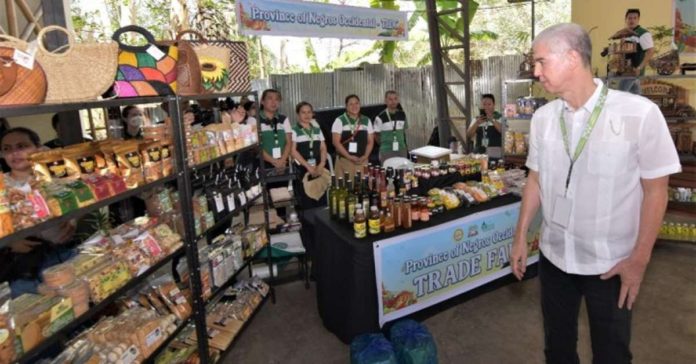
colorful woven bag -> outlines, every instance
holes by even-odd
[[[118,68],[114,88],[116,95],[120,98],[174,95],[177,89],[177,70],[178,50],[176,45],[162,45],[156,44],[153,35],[145,29],[134,25],[119,28],[111,38],[119,43]],[[121,43],[120,36],[128,32],[134,32],[143,36],[148,41],[146,46],[131,46]]]

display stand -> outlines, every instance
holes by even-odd
[[[230,224],[235,216],[243,212],[246,218],[248,208],[257,198],[263,198],[265,230],[268,235],[268,196],[265,190],[266,181],[262,173],[260,180],[263,192],[218,221],[203,234],[196,235],[195,231],[192,201],[193,194],[192,175],[197,170],[221,163],[255,147],[254,145],[240,149],[228,154],[194,166],[190,166],[187,159],[186,138],[181,108],[184,103],[191,101],[251,96],[258,100],[257,92],[241,93],[217,94],[194,96],[176,96],[115,99],[101,101],[65,104],[27,106],[23,107],[0,107],[0,117],[11,117],[44,114],[76,110],[105,108],[144,104],[168,103],[169,115],[172,121],[172,133],[175,150],[175,174],[95,203],[90,205],[19,231],[0,239],[0,247],[5,247],[19,240],[115,203],[167,184],[175,184],[179,192],[182,213],[185,230],[183,236],[184,246],[156,263],[146,271],[135,277],[108,297],[72,321],[17,359],[16,363],[34,363],[43,357],[57,355],[55,349],[65,347],[66,343],[94,323],[108,306],[152,277],[155,272],[184,256],[190,271],[190,286],[193,298],[191,316],[181,322],[175,331],[147,358],[145,362],[153,362],[157,355],[188,326],[195,325],[200,363],[213,362],[208,354],[208,337],[206,325],[206,305],[219,297],[223,291],[234,283],[239,274],[248,268],[251,276],[251,263],[263,249],[267,250],[267,261],[270,273],[270,282],[274,281],[270,257],[271,250],[270,243],[256,251],[221,287],[217,288],[209,300],[203,299],[200,275],[200,260],[198,254],[198,241],[205,238],[209,239],[208,233]],[[275,303],[275,296],[272,286],[269,294]],[[263,160],[259,153],[259,161],[262,166]],[[173,272],[177,264],[172,264]],[[260,141],[260,132],[257,132]]]

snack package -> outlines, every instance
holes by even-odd
[[[121,176],[125,179],[127,189],[133,189],[144,184],[144,181],[141,156],[139,150],[139,143],[135,141],[128,141],[115,145],[114,148]]]
[[[13,227],[9,201],[7,197],[7,191],[5,185],[4,178],[4,174],[0,173],[0,238],[15,232]]]
[[[162,164],[161,147],[160,143],[156,141],[141,143],[139,147],[141,153],[143,164],[143,172],[144,178],[146,183],[154,182],[162,177]]]
[[[90,175],[98,172],[98,166],[96,154],[96,149],[89,143],[82,143],[80,144],[72,145],[63,149],[63,156],[68,173],[69,176],[77,178],[83,175]],[[102,165],[104,163],[102,157]]]
[[[92,191],[83,181],[79,180],[75,180],[67,183],[66,186],[69,189],[75,194],[77,201],[79,207],[84,207],[94,203],[96,200],[94,195]]]
[[[0,363],[8,363],[13,362],[16,356],[15,343],[15,336],[14,327],[13,327],[10,313],[11,291],[8,282],[3,282],[0,286]]]
[[[50,150],[32,153],[29,158],[32,163],[36,178],[40,181],[50,182],[54,179],[60,179],[68,177],[68,170],[65,163],[62,152],[62,149],[59,148]]]
[[[96,200],[103,200],[113,196],[111,189],[107,180],[105,177],[97,175],[92,175],[88,176],[85,176],[82,180],[87,186],[89,188]]]
[[[167,139],[160,142],[161,154],[162,172],[162,176],[165,177],[169,176],[173,173],[174,167],[174,162],[172,153],[173,149],[171,140]]]
[[[106,140],[97,142],[96,146],[104,157],[106,168],[104,169],[102,174],[112,173],[113,174],[120,174],[114,151],[114,146],[117,142],[110,140]]]
[[[49,206],[46,201],[38,190],[31,189],[28,185],[21,187],[13,187],[8,189],[7,194],[7,199],[9,203],[13,228],[15,231],[27,228],[35,225],[40,222],[44,221],[52,216]]]

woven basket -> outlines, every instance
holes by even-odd
[[[61,103],[91,101],[95,100],[111,87],[116,74],[117,64],[118,44],[114,42],[98,43],[94,42],[76,43],[74,34],[66,29],[58,26],[47,26],[38,34],[39,48],[36,57],[44,69],[48,82],[48,88],[45,103]],[[61,53],[48,51],[44,46],[43,41],[45,34],[51,31],[61,31],[67,35],[68,42],[67,49]]]
[[[31,70],[18,65],[13,61],[13,56],[16,49],[23,51],[27,50],[28,44],[20,39],[4,35],[0,35],[0,39],[3,40],[0,44],[0,68],[2,68],[0,75],[0,106],[11,106],[41,104],[45,98],[47,86],[46,78],[40,63],[35,61]]]

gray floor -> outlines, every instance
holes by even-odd
[[[436,340],[440,363],[543,363],[543,348],[538,279],[533,279],[521,283],[510,285],[455,306],[424,321]],[[696,363],[696,244],[662,244],[657,247],[645,278],[634,312],[632,349],[635,363]],[[268,302],[238,339],[225,363],[338,363],[350,363],[349,348],[323,327],[317,312],[314,287],[307,291],[299,281],[277,287],[278,303],[274,305]],[[588,327],[583,307],[580,323],[579,353],[582,363],[592,363]]]

